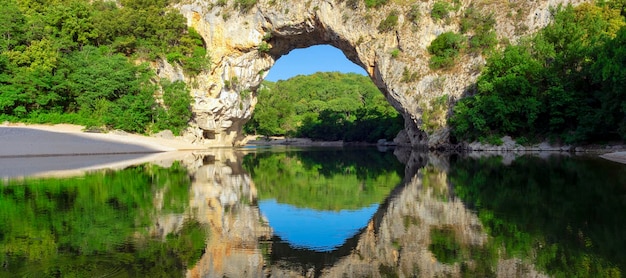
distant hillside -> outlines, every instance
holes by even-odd
[[[258,102],[252,118],[243,128],[248,133],[266,135],[282,135],[304,137],[320,140],[335,140],[375,142],[379,139],[392,140],[402,128],[403,120],[394,108],[389,105],[380,91],[368,77],[354,73],[346,74],[335,72],[320,72],[306,76],[301,75],[282,81],[274,82],[264,81],[258,92]]]

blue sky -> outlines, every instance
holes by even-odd
[[[306,208],[300,208],[287,204],[278,203],[275,199],[268,199],[259,201],[258,206],[261,212],[268,221],[274,233],[294,247],[307,249],[324,252],[333,250],[340,246],[357,233],[361,228],[366,227],[369,221],[378,209],[379,205],[375,204],[355,210],[327,211],[317,210]]]
[[[281,57],[270,70],[265,79],[271,81],[285,80],[297,75],[307,75],[319,72],[337,71],[347,73],[353,72],[366,75],[365,70],[348,60],[340,50],[330,45],[318,45],[307,48],[293,50],[288,54]]]

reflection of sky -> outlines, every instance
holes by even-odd
[[[275,234],[279,236],[294,247],[305,248],[320,251],[330,251],[340,246],[349,238],[355,235],[361,228],[365,227],[378,208],[378,203],[358,210],[324,211],[295,207],[291,205],[278,203],[273,199],[259,201],[259,207],[262,213],[267,219]]]

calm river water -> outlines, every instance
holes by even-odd
[[[178,159],[128,167],[122,170],[98,171],[65,178],[25,178],[0,180],[0,277],[594,277],[626,277],[626,166],[598,158],[554,155],[510,157],[476,157],[367,149],[330,149],[258,148],[235,150],[219,150],[203,153],[182,153]]]

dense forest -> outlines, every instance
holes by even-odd
[[[177,133],[186,126],[191,116],[189,91],[183,82],[155,84],[154,73],[145,63],[161,58],[180,65],[188,75],[194,75],[205,69],[209,63],[203,40],[194,30],[187,27],[184,17],[177,11],[168,7],[170,0],[141,1],[131,0],[121,0],[118,7],[115,1],[62,0],[0,0],[0,93],[0,121],[49,122],[53,123],[66,122],[98,127],[103,126],[140,133],[169,129]],[[154,96],[156,91],[162,93],[163,105],[158,105]]]
[[[247,133],[266,135],[281,135],[312,138],[318,140],[337,140],[369,142],[375,142],[379,139],[393,139],[403,126],[402,118],[393,107],[389,105],[380,91],[368,77],[354,73],[346,74],[335,72],[319,73],[307,76],[300,75],[289,79],[275,82],[264,81],[258,92],[259,101],[255,109],[254,115],[244,128]]]
[[[497,144],[502,135],[512,135],[521,145],[544,140],[567,144],[600,143],[626,139],[626,38],[625,1],[608,1],[595,4],[584,3],[576,7],[569,6],[554,9],[554,22],[534,35],[524,39],[518,45],[511,45],[490,57],[476,85],[476,93],[472,96],[459,100],[454,109],[454,113],[449,122],[453,128],[453,134],[458,140],[471,141],[478,140]]]

